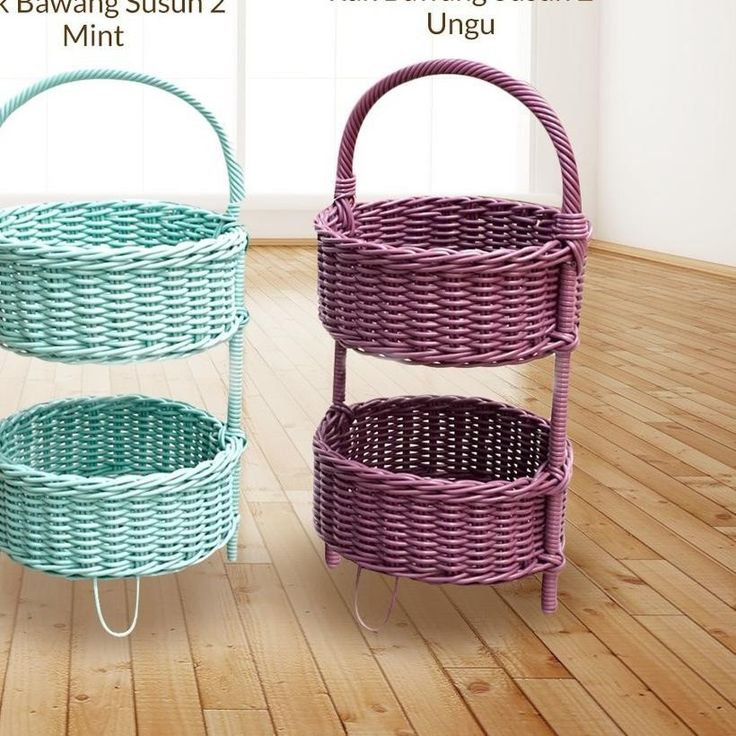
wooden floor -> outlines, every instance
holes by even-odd
[[[540,613],[537,579],[491,589],[401,584],[399,609],[381,635],[368,634],[357,627],[350,613],[354,568],[345,562],[332,574],[325,569],[310,520],[310,441],[330,396],[331,343],[317,322],[313,250],[254,248],[249,255],[248,300],[253,318],[248,330],[246,410],[250,441],[243,487],[245,506],[238,564],[226,565],[220,554],[186,573],[144,581],[142,620],[130,640],[115,640],[102,633],[95,618],[90,584],[58,580],[24,570],[4,557],[0,563],[0,736],[104,735],[183,736],[380,734],[438,736],[529,734],[665,736],[684,734],[725,735],[736,734],[736,306],[733,281],[598,253],[591,258],[582,349],[576,354],[571,429],[577,455],[566,540],[570,563],[562,576],[560,613],[547,617]],[[222,413],[225,403],[226,353],[220,350],[191,360],[132,368],[64,367],[3,355],[0,370],[0,415],[48,398],[82,393],[137,392],[174,396]],[[488,395],[545,413],[549,410],[551,362],[497,370],[426,370],[351,355],[348,389],[352,399],[423,392]],[[133,587],[104,585],[104,603],[114,624],[122,625]],[[371,576],[364,587],[367,616],[378,617],[390,595],[389,581]]]

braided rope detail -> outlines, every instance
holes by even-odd
[[[169,92],[191,105],[208,121],[219,139],[229,176],[229,205],[224,215],[174,203],[129,201],[39,204],[0,210],[0,345],[20,353],[71,363],[137,361],[190,355],[230,340],[230,383],[226,424],[187,404],[139,396],[69,399],[35,406],[0,422],[0,548],[23,565],[68,578],[93,578],[96,611],[104,629],[113,636],[126,637],[136,626],[140,600],[140,576],[172,573],[201,561],[226,544],[232,560],[238,528],[240,459],[247,442],[241,427],[243,328],[250,318],[244,304],[244,258],[248,235],[236,222],[244,194],[243,174],[225,134],[215,117],[187,92],[152,76],[121,71],[89,70],[56,75],[31,86],[0,108],[0,126],[27,101],[48,89],[71,82],[96,79],[138,82]],[[124,632],[112,631],[102,615],[98,579],[136,577],[136,599],[133,620]]]
[[[227,416],[225,427],[226,435],[225,440],[242,438],[243,446],[247,445],[247,440],[241,428],[242,420],[244,340],[243,333],[247,318],[241,324],[237,331],[230,340],[229,349],[229,386]],[[240,522],[240,479],[241,473],[240,462],[234,468],[231,483],[231,505],[234,528],[227,544],[227,556],[230,561],[235,562],[237,558],[238,529]],[[240,259],[236,276],[236,301],[237,309],[242,313],[247,314],[244,303],[245,281],[244,259]]]
[[[358,102],[347,121],[339,152],[334,204],[318,215],[320,318],[338,344],[378,356],[437,366],[476,366],[521,363],[561,351],[572,351],[577,345],[577,329],[560,330],[557,317],[560,266],[568,262],[576,263],[581,295],[589,226],[580,211],[581,195],[574,154],[562,124],[548,103],[530,86],[478,62],[442,59],[409,66],[376,83]],[[389,91],[412,80],[439,74],[464,75],[491,83],[518,99],[534,113],[552,139],[562,168],[563,198],[562,209],[528,203],[481,197],[419,197],[364,203],[355,201],[354,153],[359,133],[369,110]]]
[[[582,213],[561,213],[556,216],[556,234],[557,238],[566,242],[570,248],[579,274],[584,271],[588,242],[592,233],[592,225]]]
[[[246,230],[215,213],[170,203],[116,201],[54,204],[0,210],[0,345],[16,352],[67,363],[102,362],[117,363],[189,356],[233,337],[246,317],[237,300],[243,289],[237,275],[247,244]]]

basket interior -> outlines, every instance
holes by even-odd
[[[534,477],[547,460],[549,431],[548,425],[542,419],[511,407],[484,400],[447,397],[412,397],[407,399],[381,400],[355,406],[352,421],[336,435],[334,448],[343,456],[368,466],[396,473],[406,473],[421,477],[441,478],[449,480],[475,480],[480,482],[507,481]]]
[[[359,203],[355,208],[355,229],[352,235],[360,240],[395,247],[407,246],[463,250],[470,249],[495,250],[501,248],[516,250],[532,246],[540,247],[555,238],[555,221],[559,211],[554,208],[528,203],[479,197],[426,197],[382,202]]]
[[[4,423],[0,432],[0,452],[5,463],[21,465],[52,474],[88,477],[110,477],[172,472],[178,469],[195,467],[201,462],[213,459],[221,449],[219,443],[220,422],[203,412],[179,403],[139,397],[110,398],[73,400],[43,405],[14,416]]]
[[[110,247],[175,245],[184,241],[198,241],[217,237],[230,222],[227,218],[212,212],[184,205],[162,202],[109,201],[101,202],[57,203],[0,210],[0,240],[6,242],[22,242],[33,241],[51,245],[96,246],[105,245]]]

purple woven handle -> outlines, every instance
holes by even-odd
[[[365,93],[353,110],[345,127],[339,153],[335,194],[335,201],[349,210],[356,191],[356,182],[353,169],[354,153],[358,135],[367,115],[377,101],[394,88],[413,80],[436,75],[458,75],[472,77],[491,83],[522,102],[538,119],[550,137],[557,153],[562,172],[563,184],[563,201],[561,211],[563,215],[581,213],[581,194],[576,161],[569,139],[557,114],[539,93],[527,84],[479,62],[453,59],[427,61],[407,67],[392,74],[380,81]]]

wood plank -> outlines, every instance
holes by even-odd
[[[101,627],[96,614],[91,583],[76,583],[74,587],[73,616],[69,692],[68,736],[84,736],[95,733],[113,736],[129,736],[136,733],[136,726],[130,645],[128,640],[111,637]],[[112,628],[127,629],[127,609],[125,585],[122,581],[100,582],[101,601]]]
[[[220,554],[216,554],[199,564],[178,574],[178,581],[201,704],[204,709],[238,710],[243,709],[266,709],[266,703],[250,650]]]
[[[494,668],[498,666],[497,659],[466,619],[449,600],[444,589],[438,586],[428,585],[419,581],[403,580],[400,585],[401,605],[421,636],[427,643],[440,664],[444,668]],[[385,580],[392,588],[394,583]]]
[[[90,733],[103,733],[112,736],[127,736],[136,732],[131,654],[129,640],[110,637],[101,627],[96,613],[91,585],[87,583],[75,583],[73,597],[73,616],[69,686],[69,707],[68,734],[76,736],[83,736]],[[137,391],[137,379],[131,372],[119,371],[114,379],[109,366],[85,365],[80,368],[57,373],[57,391],[65,387],[75,392],[81,375],[80,394],[99,396]],[[100,591],[103,608],[112,627],[122,631],[127,627],[127,601],[125,583],[121,581],[100,582]]]
[[[565,603],[581,621],[660,697],[675,713],[697,733],[719,735],[727,732],[736,718],[736,709],[709,685],[694,671],[685,665],[632,617],[592,584],[582,573],[568,569],[563,579],[561,596]]]
[[[631,736],[646,734],[661,736],[693,733],[618,657],[609,650],[593,634],[581,632],[560,632],[541,635],[546,644],[561,660],[583,687],[624,732]]]
[[[207,731],[207,736],[274,736],[275,732],[268,711],[249,710],[205,710],[204,714]]]
[[[250,650],[225,570],[222,554],[218,552],[199,564],[181,572],[177,576],[192,658],[194,663],[200,701],[204,710],[266,709],[266,703]],[[163,365],[168,394],[196,406],[202,406],[212,413],[224,415],[225,394],[223,385],[210,363],[198,356],[183,369],[172,362]]]
[[[580,493],[597,508],[640,539],[644,539],[659,554],[688,575],[701,581],[714,594],[730,605],[736,605],[736,573],[726,569],[710,557],[691,545],[689,540],[670,527],[666,527],[657,519],[615,491],[578,469],[575,475],[576,493]]]
[[[65,736],[67,723],[68,683],[72,592],[72,584],[65,580],[54,578],[38,571],[24,570],[14,634],[6,675],[0,719],[0,736]]]
[[[315,552],[289,504],[270,504],[254,505],[253,512],[270,550],[276,570],[339,715],[349,734],[376,734],[410,730],[410,726],[395,696],[333,584],[322,562]]]
[[[644,733],[659,736],[669,736],[673,734],[691,734],[691,730],[624,663],[593,634],[562,604],[555,616],[545,616],[540,610],[538,581],[532,579],[502,586],[499,591],[506,601],[554,654],[572,675],[591,695],[625,733],[637,736]]]
[[[344,734],[345,730],[336,712],[322,678],[275,570],[269,565],[232,564],[227,566],[228,575],[237,601],[239,612],[249,639],[269,707],[277,732],[286,733]]]
[[[389,622],[377,635],[364,632],[371,649],[402,703],[417,733],[428,736],[439,736],[454,732],[472,735],[481,733],[480,729],[444,672],[434,658],[432,653],[400,604]],[[389,592],[385,581],[374,575],[366,575],[362,584],[361,599],[364,603],[366,616],[371,620],[376,620],[375,609],[385,610]],[[351,601],[354,576],[354,566],[344,563],[333,575],[347,604]]]
[[[526,736],[553,736],[554,732],[547,724],[511,677],[501,669],[484,669],[449,669],[448,673],[460,693],[487,733],[496,736],[516,736],[522,732]]]
[[[617,560],[630,559],[659,559],[661,556],[626,529],[612,520],[591,504],[585,501],[581,495],[574,493],[568,498],[567,515],[567,520],[588,537],[595,540],[598,545]],[[572,483],[575,485],[575,476]]]
[[[173,575],[143,579],[141,586],[141,608],[139,622],[131,638],[138,736],[158,736],[162,733],[171,733],[180,736],[204,736],[205,728],[189,643],[176,580]],[[134,601],[133,582],[128,583],[129,615]]]
[[[736,636],[736,389],[732,380],[736,354],[735,306],[730,282],[702,273],[591,252],[582,343],[575,357],[570,431],[578,452],[568,511],[568,566],[561,577],[561,606],[554,617],[541,614],[537,579],[491,588],[401,584],[398,610],[380,636],[361,631],[351,616],[354,566],[326,571],[311,520],[311,434],[331,399],[332,341],[318,321],[314,248],[252,249],[248,269],[248,301],[255,318],[246,333],[245,423],[251,440],[242,475],[245,506],[239,538],[239,564],[225,567],[222,553],[178,577],[144,580],[143,627],[129,642],[108,638],[95,623],[88,583],[66,584],[0,559],[0,685],[5,678],[0,714],[0,732],[13,735],[68,733],[136,733],[135,714],[142,734],[323,733],[395,734],[502,733],[506,730],[567,734],[624,733],[634,736],[722,733],[734,712]],[[0,351],[0,416],[54,396],[139,392],[176,397],[224,417],[227,393],[227,348],[220,346],[192,359],[136,366],[55,365]],[[488,371],[440,371],[350,354],[348,384],[351,401],[413,392],[495,396],[545,415],[550,410],[551,360]],[[389,597],[389,580],[367,575],[361,601],[369,620],[380,619]],[[112,623],[122,625],[133,590],[114,583],[102,586]],[[73,615],[62,629],[49,609]],[[38,580],[29,600],[28,574]]]
[[[519,687],[559,736],[578,736],[582,734],[589,736],[621,736],[621,730],[583,688],[579,683],[573,680],[523,679],[516,681]]]
[[[665,594],[675,606],[701,626],[709,633],[733,652],[736,652],[736,611],[715,596],[703,586],[677,569],[666,560],[658,561],[627,561],[626,565],[654,588]]]
[[[249,248],[252,255],[252,249],[263,248],[280,248],[284,247],[303,248],[310,247],[314,252],[317,243],[315,238],[255,238],[250,241]],[[290,254],[284,254],[288,257],[291,257]]]
[[[443,736],[448,733],[462,733],[471,736],[481,733],[478,725],[465,706],[447,675],[438,664],[432,652],[400,605],[398,605],[390,621],[377,634],[363,631],[363,635],[401,703],[415,730],[423,736]],[[381,620],[379,614],[386,611],[391,592],[379,575],[368,574],[363,577],[360,599],[363,612],[368,620]],[[346,605],[352,609],[354,597],[355,566],[344,561],[331,575]],[[305,507],[296,507],[299,518],[315,549],[320,555],[323,547],[312,526],[310,510]]]
[[[5,676],[13,637],[16,624],[16,614],[23,575],[23,568],[3,554],[0,558],[0,694],[5,686]]]
[[[505,671],[515,678],[528,677],[564,678],[570,676],[566,669],[538,637],[503,600],[496,591],[488,587],[478,586],[447,586],[446,591],[451,600],[488,647]]]
[[[0,694],[5,688],[5,678],[16,620],[16,614],[23,574],[23,568],[3,554],[0,558]],[[17,411],[21,399],[25,394],[25,387],[30,361],[7,351],[0,351],[0,417],[4,418]]]
[[[599,586],[614,600],[631,614],[651,614],[670,615],[678,613],[677,609],[659,593],[646,584],[642,579],[632,573],[630,569],[611,556],[591,539],[584,535],[572,525],[568,525],[566,537],[566,549],[569,560]]]
[[[40,732],[52,736],[66,733],[68,711],[72,583],[40,572],[21,568],[13,562],[14,572],[4,559],[3,570],[7,576],[9,598],[4,605],[15,613],[12,643],[5,654],[7,660],[0,718],[0,736],[34,736]],[[5,380],[16,381],[21,386],[9,384],[1,399],[3,409],[32,406],[61,396],[57,380],[60,370],[51,363],[8,355],[3,366]],[[39,681],[37,675],[40,671],[45,676]],[[17,609],[13,604],[13,599],[17,600]]]
[[[702,628],[685,616],[641,616],[636,619],[644,626],[684,662],[685,662],[727,699],[736,704],[736,655],[708,634]]]
[[[575,364],[575,376],[588,380],[592,394],[598,398],[605,399],[613,405],[625,406],[630,413],[636,413],[636,407],[656,412],[657,422],[661,416],[667,418],[667,423],[662,428],[683,436],[683,430],[688,430],[688,438],[692,441],[699,437],[715,441],[726,447],[732,444],[734,433],[727,424],[727,418],[712,410],[701,410],[697,416],[670,397],[655,395],[656,386],[652,386],[650,391],[635,384],[617,369],[584,355]]]
[[[271,559],[258,527],[253,517],[248,501],[256,499],[245,493],[241,493],[241,518],[238,533],[238,543],[237,562],[253,564],[271,564]],[[267,501],[272,502],[275,500],[269,497]],[[280,492],[279,499],[284,497]]]
[[[300,490],[311,485],[312,474],[310,468],[296,450],[292,442],[265,400],[260,397],[250,397],[248,404],[249,415],[258,417],[258,431],[252,434],[257,435],[259,444],[268,459],[269,464],[282,490]]]

